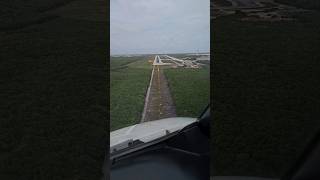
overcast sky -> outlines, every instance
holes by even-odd
[[[209,0],[111,0],[110,17],[110,22],[111,54],[137,54],[160,53],[167,53],[200,52],[209,52],[210,44],[210,13]]]

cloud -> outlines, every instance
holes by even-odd
[[[110,17],[111,54],[127,54],[162,53],[195,52],[198,51],[209,51],[210,43],[210,17],[209,0],[111,0]]]

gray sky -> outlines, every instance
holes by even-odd
[[[137,54],[160,53],[167,53],[200,52],[209,52],[210,44],[210,11],[209,0],[111,0],[110,3],[111,6],[110,11],[110,26],[111,54]]]

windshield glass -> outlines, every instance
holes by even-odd
[[[209,42],[210,37],[209,20],[210,17],[209,0],[202,1],[186,0],[171,1],[155,0],[142,0],[138,1],[124,0],[120,1],[116,0],[112,0],[110,11],[111,49],[110,72],[110,132],[136,124],[174,117],[190,117],[197,118],[209,103],[210,82],[209,75],[210,71],[209,67],[210,63]],[[121,132],[128,135],[132,131],[123,131]]]

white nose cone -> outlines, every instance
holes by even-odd
[[[130,142],[132,142],[136,140],[139,140],[145,143],[146,143],[164,136],[170,133],[178,131],[190,124],[191,124],[197,121],[197,120],[198,119],[194,118],[174,117],[176,118],[169,118],[153,121],[146,122],[127,127],[114,131],[110,133],[110,152],[113,152],[115,148],[117,150],[126,148]]]

